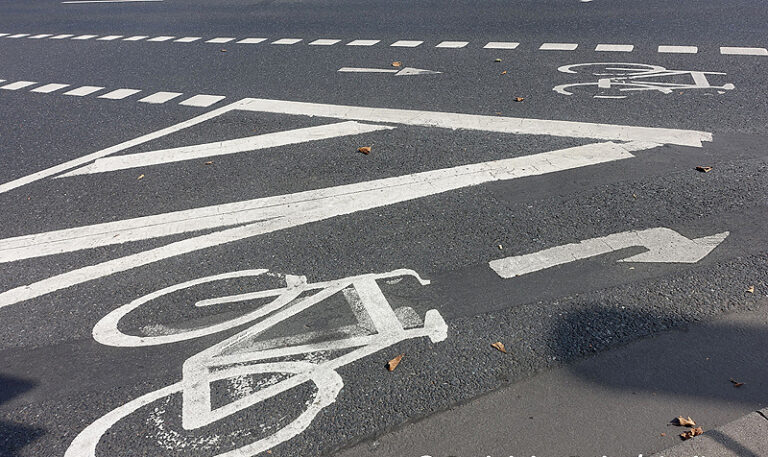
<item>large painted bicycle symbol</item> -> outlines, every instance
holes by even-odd
[[[181,381],[142,396],[115,409],[91,424],[78,435],[67,450],[65,457],[96,457],[98,444],[114,425],[147,405],[177,394],[182,394],[182,427],[186,430],[196,430],[263,402],[289,390],[308,383],[314,384],[317,392],[299,416],[270,435],[227,451],[217,452],[216,457],[243,457],[254,456],[294,437],[305,430],[321,410],[334,402],[344,384],[336,370],[355,361],[407,339],[427,337],[434,343],[447,339],[447,325],[437,310],[427,310],[423,323],[412,308],[404,307],[393,310],[376,281],[413,277],[422,285],[430,284],[413,271],[403,269],[381,274],[368,274],[320,283],[309,283],[301,276],[285,276],[285,287],[239,294],[197,301],[195,307],[207,307],[258,299],[271,299],[257,309],[239,317],[207,326],[153,336],[141,336],[126,334],[119,329],[121,320],[152,300],[161,300],[169,294],[199,285],[236,278],[257,277],[267,274],[265,269],[233,272],[197,279],[162,289],[139,298],[113,311],[98,322],[93,331],[94,338],[102,344],[121,347],[138,347],[160,345],[185,341],[232,329],[250,323],[254,325],[185,360]],[[335,329],[336,339],[318,341],[318,332],[313,332],[262,341],[257,345],[244,344],[277,325],[340,292],[344,295],[359,324]],[[240,376],[267,373],[282,374],[284,379],[220,407],[213,407],[211,399],[211,387],[216,382]],[[320,361],[285,360],[298,356],[319,353],[335,354]]]
[[[630,94],[641,92],[658,92],[669,94],[675,91],[702,90],[708,89],[720,93],[735,89],[734,85],[730,83],[719,86],[712,86],[707,76],[718,75],[726,75],[726,73],[683,70],[669,70],[662,66],[636,63],[617,63],[586,63],[566,65],[558,68],[560,72],[572,74],[586,74],[597,77],[597,81],[559,85],[553,88],[555,92],[566,95],[583,94],[589,94],[597,98],[625,98]]]

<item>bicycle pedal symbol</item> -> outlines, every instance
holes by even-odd
[[[336,370],[369,355],[408,339],[426,337],[436,344],[447,339],[447,326],[438,310],[426,311],[423,322],[411,307],[392,308],[377,282],[384,280],[394,283],[407,277],[413,278],[422,286],[430,284],[414,271],[403,269],[381,274],[366,274],[326,282],[308,283],[304,276],[284,276],[285,287],[200,300],[194,303],[195,308],[205,308],[260,299],[268,300],[255,310],[223,322],[148,336],[129,335],[120,330],[121,320],[147,303],[195,286],[240,278],[256,278],[268,274],[266,269],[233,272],[206,277],[171,286],[141,297],[111,312],[97,323],[93,331],[94,338],[101,344],[120,347],[145,347],[187,341],[249,324],[244,330],[187,359],[183,365],[181,381],[137,398],[109,412],[83,430],[70,445],[64,457],[96,457],[98,444],[114,425],[146,406],[168,397],[182,394],[181,427],[186,431],[200,429],[302,385],[313,384],[316,390],[314,397],[298,417],[269,436],[224,451],[217,449],[214,455],[222,457],[249,457],[265,451],[298,435],[308,428],[318,413],[335,401],[344,384]],[[302,312],[322,303],[338,293],[342,293],[358,323],[326,332],[311,332],[259,341],[255,338]],[[212,403],[212,385],[223,380],[266,373],[283,375],[283,379],[216,408]],[[322,360],[294,360],[299,356],[320,353],[327,354]]]
[[[734,89],[734,85],[730,83],[719,86],[715,86],[710,83],[708,76],[725,76],[727,73],[684,70],[669,70],[662,66],[636,63],[582,63],[562,66],[557,69],[561,72],[572,74],[589,74],[598,78],[595,82],[562,84],[552,88],[555,92],[565,95],[574,95],[575,93],[592,94],[594,98],[613,98],[617,99],[626,98],[629,94],[641,92],[653,91],[669,94],[675,91],[700,90],[708,89],[721,94]]]

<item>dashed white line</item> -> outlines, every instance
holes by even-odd
[[[177,97],[182,95],[182,93],[174,92],[158,92],[146,97],[139,100],[139,102],[154,104],[161,104],[173,99]]]
[[[246,38],[241,40],[237,41],[238,44],[256,44],[261,43],[267,40],[267,38]]]
[[[462,48],[466,46],[469,42],[463,41],[444,41],[434,46],[437,48]]]
[[[747,55],[764,56],[768,56],[768,49],[764,48],[750,47],[720,47],[721,54],[726,55]]]
[[[354,40],[346,44],[348,46],[372,46],[380,42],[380,40],[375,40],[357,39],[359,40]]]
[[[102,95],[98,97],[101,98],[115,100],[121,100],[137,93],[141,92],[141,90],[133,89],[117,89]]]
[[[519,46],[520,42],[489,42],[482,48],[487,49],[515,49]]]
[[[96,86],[82,86],[64,93],[64,95],[77,96],[81,97],[86,96],[104,89],[104,87]]]
[[[176,37],[172,36],[157,36],[159,37],[154,37],[147,40],[149,42],[164,42],[172,40],[172,39]]]
[[[146,36],[132,36],[130,37],[125,38],[121,41],[138,41],[143,40],[150,37]]]
[[[698,52],[698,48],[695,46],[681,46],[665,45],[661,45],[657,47],[659,53],[676,53],[695,54]]]
[[[422,44],[423,42],[424,41],[410,40],[400,40],[390,44],[390,47],[416,47]]]
[[[539,50],[545,50],[550,51],[548,50],[561,51],[572,51],[577,49],[578,45],[577,43],[543,43],[539,48]]]
[[[0,37],[3,37],[9,35],[8,33],[0,33]]]
[[[31,92],[42,93],[51,93],[69,86],[69,84],[64,84],[53,83],[49,84],[46,84],[42,86],[32,89]]]
[[[123,35],[106,35],[108,36],[104,36],[97,39],[97,41],[113,41],[123,37]]]
[[[38,35],[30,36],[29,39],[40,39],[47,38],[52,36],[52,34],[36,34]]]
[[[73,36],[72,40],[89,40],[98,36],[96,35],[82,35],[74,37]]]
[[[235,40],[235,38],[233,37],[215,37],[217,38],[210,39],[204,42],[209,43],[218,44],[227,43]]]
[[[75,36],[72,34],[58,34],[60,35],[56,35],[50,38],[52,40],[61,40],[69,38]]]
[[[6,37],[9,38],[16,39],[26,37],[30,35],[31,34],[25,33],[21,33],[23,34],[16,34],[8,36]]]
[[[224,96],[208,95],[203,94],[199,95],[196,95],[179,103],[181,105],[187,106],[202,107],[207,107],[212,105],[220,101],[226,97]]]
[[[303,39],[297,38],[283,38],[272,42],[271,44],[276,45],[292,45],[300,42]]]
[[[336,39],[318,39],[309,43],[309,45],[318,46],[331,46],[341,41],[342,40]]]
[[[0,89],[13,91],[21,89],[37,84],[37,82],[29,81],[19,81],[0,87]]]
[[[598,44],[595,49],[595,51],[602,52],[632,52],[634,49],[634,45],[618,44]]]

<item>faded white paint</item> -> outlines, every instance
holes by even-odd
[[[526,274],[632,247],[645,247],[649,251],[620,260],[620,262],[669,263],[696,263],[705,257],[721,243],[730,233],[726,232],[695,239],[689,239],[668,228],[654,228],[645,230],[624,232],[555,247],[533,253],[491,261],[489,265],[501,278],[509,278]]]

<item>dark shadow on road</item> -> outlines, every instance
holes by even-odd
[[[19,456],[20,450],[44,434],[46,432],[39,428],[29,427],[21,424],[0,419],[0,456],[7,457],[14,457]],[[35,384],[29,381],[0,375],[0,407],[12,399],[34,388]]]

